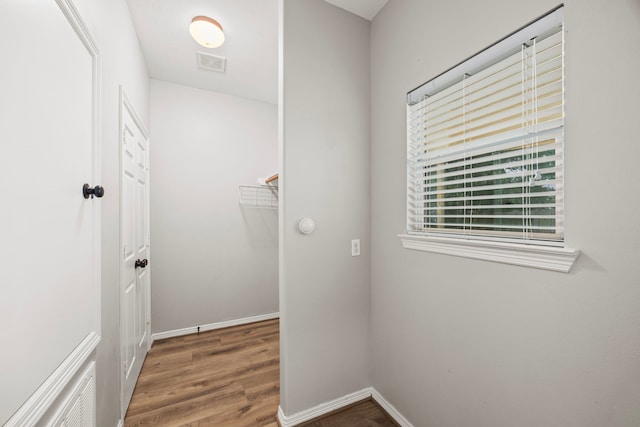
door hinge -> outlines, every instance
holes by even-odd
[[[128,363],[126,360],[124,363],[124,374],[125,378],[127,375],[128,367]]]

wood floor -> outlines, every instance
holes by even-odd
[[[125,427],[147,426],[214,427],[278,427],[276,418],[279,402],[279,325],[277,319],[267,321],[168,339],[155,342],[146,358],[125,419]],[[351,427],[396,426],[373,401],[364,401],[337,413],[302,424],[308,427]]]
[[[352,405],[347,408],[337,411],[314,420],[299,424],[298,427],[398,427],[398,424],[391,420],[386,414],[373,400],[369,399]]]
[[[278,319],[268,321],[168,339],[155,342],[146,358],[125,419],[125,427],[144,426],[188,426],[192,427],[213,426],[260,426],[277,427],[276,416],[279,403],[279,340]]]

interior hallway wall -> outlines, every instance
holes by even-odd
[[[280,223],[281,359],[281,407],[287,416],[370,386],[369,355],[369,301],[370,263],[369,250],[369,22],[320,0],[283,0],[280,4],[283,21],[282,54],[284,83],[281,89],[281,166],[282,170]],[[297,229],[298,220],[308,216],[316,221],[316,231],[309,235],[302,235]],[[351,239],[361,239],[362,256],[351,257]]]
[[[569,0],[565,1],[566,33],[566,245],[583,251],[570,273],[566,274],[403,249],[397,235],[405,231],[406,117],[405,113],[407,92],[558,5],[556,0],[525,1],[521,0],[454,1],[391,0],[372,23],[372,318],[373,386],[416,426],[472,427],[584,427],[591,426],[626,427],[638,425],[640,418],[640,215],[637,164],[640,154],[638,139],[638,111],[640,63],[640,3],[636,0]]]
[[[120,369],[119,272],[120,250],[119,233],[120,197],[119,193],[120,143],[120,86],[122,85],[145,126],[149,127],[149,81],[147,71],[125,0],[73,0],[85,20],[100,52],[101,64],[101,108],[102,182],[98,183],[105,188],[105,195],[100,201],[102,208],[102,235],[101,330],[102,334],[96,357],[97,399],[97,425],[107,427],[116,426],[120,416]]]
[[[152,333],[163,332],[278,312],[278,210],[242,207],[239,203],[239,185],[256,185],[259,177],[267,177],[277,171],[277,105],[270,104],[151,79],[151,145],[150,156],[151,266]]]

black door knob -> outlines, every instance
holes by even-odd
[[[147,266],[148,262],[148,260],[146,259],[137,259],[135,262],[135,268],[143,268]]]
[[[85,199],[91,198],[95,197],[99,198],[103,197],[104,193],[104,189],[103,187],[98,185],[94,187],[89,187],[89,184],[84,183],[83,188],[83,195]]]

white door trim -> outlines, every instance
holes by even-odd
[[[122,131],[124,124],[125,109],[133,119],[136,125],[141,132],[148,145],[149,139],[149,134],[127,95],[123,86],[120,86],[120,116],[119,127],[120,159],[120,171],[119,175],[120,187],[120,211],[119,222],[120,226],[119,237],[119,283],[120,315],[119,315],[121,327],[120,334],[120,361],[119,365],[120,379],[120,387],[121,421],[125,419],[126,412],[128,408],[129,401],[125,396],[125,390],[124,386],[125,378],[125,369],[123,368],[125,360],[122,324],[123,313],[122,302],[122,293],[123,285],[122,280],[123,262],[122,249],[124,244],[122,241],[123,207],[123,202],[122,198],[123,192],[123,184],[122,180],[123,170],[122,147],[124,143],[124,135]],[[146,351],[148,351],[152,342],[150,330],[150,286],[147,286],[147,308],[145,316],[147,322],[146,347]],[[150,219],[148,206],[146,212],[147,236],[149,236]],[[147,205],[149,202],[149,176],[147,170],[146,195]],[[148,277],[147,279],[149,284],[151,283],[150,269],[146,273]],[[149,260],[150,258],[150,245],[148,241]]]
[[[71,0],[55,0],[64,15],[92,58],[92,119],[93,123],[92,130],[92,182],[96,184],[102,183],[101,162],[101,58],[99,50],[79,12]],[[94,302],[94,315],[92,328],[99,341],[101,336],[101,255],[102,251],[101,244],[101,205],[96,204],[92,211],[93,231],[93,255],[92,260],[93,266],[93,280],[95,296]]]

